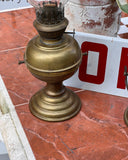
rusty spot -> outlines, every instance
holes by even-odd
[[[104,22],[105,28],[107,28],[111,27],[111,26],[113,23],[115,19],[116,18],[110,16],[105,18],[104,17]]]
[[[114,3],[109,6],[107,7],[102,7],[102,10],[105,10],[105,14],[104,15],[106,16],[111,15],[115,13],[119,10],[119,6],[118,8],[117,4]]]
[[[89,22],[84,23],[86,22],[82,22],[82,27],[87,28],[93,28],[97,26],[100,26],[101,24],[101,22],[99,21],[89,20]]]

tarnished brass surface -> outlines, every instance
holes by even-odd
[[[126,125],[128,126],[128,107],[125,111],[124,116],[124,120]]]
[[[30,110],[32,114],[41,119],[48,121],[63,121],[73,117],[78,113],[81,107],[81,102],[78,96],[72,91],[63,86],[63,81],[72,76],[77,70],[81,62],[82,56],[80,48],[78,44],[74,38],[70,36],[62,33],[66,30],[65,29],[68,24],[68,21],[65,17],[64,20],[58,24],[48,26],[41,24],[35,20],[34,25],[38,31],[39,35],[33,38],[28,44],[26,49],[25,56],[24,55],[26,65],[30,72],[37,78],[47,83],[46,87],[44,88],[33,96],[32,97],[29,104]]]
[[[79,97],[70,90],[61,85],[61,84],[48,84],[44,89],[38,92],[31,98],[30,103],[30,111],[37,117],[44,120],[49,121],[63,121],[71,118],[76,115],[79,111],[81,107],[81,103]],[[61,89],[57,91],[58,85]],[[53,87],[54,89],[52,93],[52,91]]]
[[[62,39],[55,42],[51,44],[44,44],[40,42],[40,37],[38,36],[33,38],[29,43],[26,49],[25,58],[25,64],[26,62],[28,68],[33,75],[41,80],[48,82],[52,82],[51,83],[59,81],[59,82],[64,80],[72,76],[78,67],[80,63],[81,59],[81,51],[78,44],[72,37],[68,35],[64,35]]]

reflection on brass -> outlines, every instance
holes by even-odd
[[[37,19],[34,21],[34,25],[40,35],[36,36],[28,43],[25,54],[25,62],[30,72],[37,78],[41,80],[46,82],[48,84],[44,88],[39,91],[34,95],[32,97],[29,104],[30,110],[32,114],[41,119],[48,121],[63,121],[73,117],[78,113],[81,107],[81,102],[78,96],[74,92],[67,88],[63,85],[63,81],[72,76],[77,70],[81,62],[82,56],[80,48],[78,44],[74,38],[64,33],[66,28],[68,24],[68,21],[65,17],[61,22],[50,25],[45,24],[41,24]]]

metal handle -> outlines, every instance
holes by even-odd
[[[88,53],[89,52],[86,52],[82,53],[84,57],[85,54],[87,57]]]
[[[63,32],[66,34],[73,34],[73,39],[75,36],[75,29],[73,29],[73,32]]]
[[[127,66],[125,66],[124,69],[125,82],[125,85],[128,91],[128,77]]]
[[[24,63],[26,62],[23,60],[19,60],[18,64],[20,65]]]

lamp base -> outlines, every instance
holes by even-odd
[[[124,116],[124,120],[126,125],[128,126],[128,107],[125,111]]]
[[[75,116],[80,110],[81,106],[81,102],[79,98],[74,92],[69,89],[68,89],[61,84],[48,84],[45,88],[39,91],[34,95],[32,97],[29,104],[29,107],[32,114],[40,119],[47,121],[57,122],[58,121],[63,121],[71,118]]]

